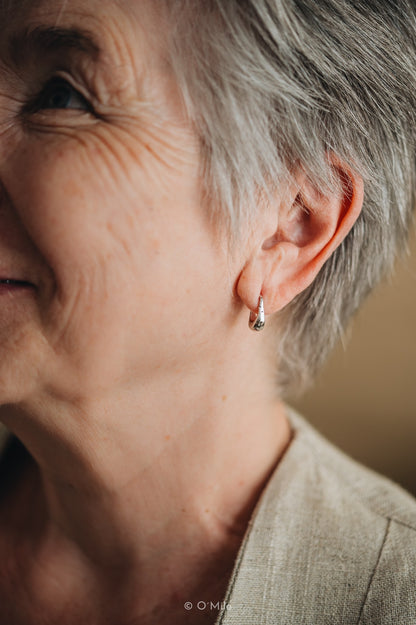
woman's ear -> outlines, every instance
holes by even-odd
[[[271,314],[281,309],[311,284],[324,264],[348,234],[358,217],[362,208],[364,193],[363,177],[331,153],[328,157],[336,179],[338,183],[333,191],[319,191],[300,168],[293,178],[293,182],[269,213],[266,219],[254,233],[252,252],[238,279],[237,292],[240,298],[251,311],[256,310],[260,293],[263,295],[265,314]]]

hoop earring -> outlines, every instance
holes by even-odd
[[[257,315],[251,311],[249,318],[249,328],[255,331],[260,331],[264,328],[265,324],[265,318],[263,298],[262,295],[260,295],[258,303]]]

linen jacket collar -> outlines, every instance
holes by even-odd
[[[400,488],[350,459],[324,439],[295,412],[289,409],[288,414],[294,433],[293,439],[260,498],[248,526],[216,625],[298,625],[341,625],[363,623],[416,623],[416,580],[402,579],[409,592],[393,605],[393,600],[383,609],[383,583],[392,583],[385,596],[395,594],[394,584],[400,585],[401,576],[388,562],[389,549],[395,550],[395,539],[399,549],[402,537],[394,539],[393,523],[407,533],[406,567],[412,566],[416,578],[416,501]],[[405,620],[397,620],[397,610],[406,612]],[[381,590],[376,586],[380,576]]]

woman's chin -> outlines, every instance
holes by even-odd
[[[0,374],[1,378],[0,385],[0,421],[2,417],[2,407],[6,405],[15,404],[25,402],[35,389],[34,379],[30,380],[28,376],[22,376],[19,380],[13,379],[12,375],[4,377],[2,376],[1,367],[0,368]]]
[[[34,395],[39,387],[39,384],[45,370],[44,346],[42,345],[42,341],[36,340],[28,333],[21,332],[10,336],[4,340],[0,334],[0,406],[5,404],[16,403],[24,401],[29,397]]]

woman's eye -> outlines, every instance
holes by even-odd
[[[54,109],[65,110],[79,110],[88,112],[92,112],[92,107],[83,95],[82,95],[68,82],[62,78],[52,78],[46,85],[40,94],[33,103],[33,108],[38,111],[43,110],[50,110]]]

